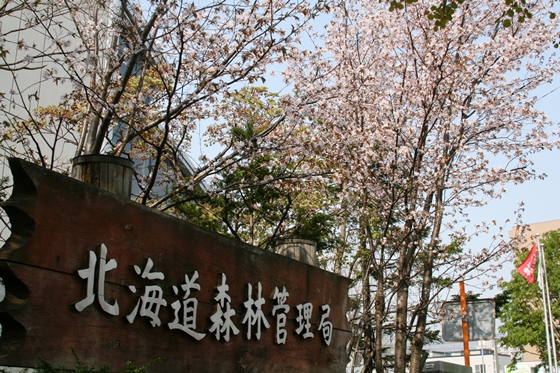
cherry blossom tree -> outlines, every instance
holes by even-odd
[[[517,184],[538,176],[533,168],[531,154],[558,146],[554,124],[535,108],[534,89],[550,81],[559,68],[557,58],[549,49],[557,31],[557,21],[549,18],[550,8],[544,3],[531,3],[532,18],[514,22],[508,27],[496,22],[495,14],[508,10],[502,0],[458,4],[454,16],[443,31],[435,31],[424,10],[438,3],[424,0],[408,5],[405,13],[391,12],[387,3],[351,0],[332,8],[332,20],[323,34],[316,34],[314,50],[302,51],[286,72],[286,78],[294,82],[295,97],[292,102],[290,120],[307,124],[307,136],[299,142],[301,154],[315,154],[321,165],[329,167],[332,182],[339,186],[342,207],[355,219],[343,225],[348,248],[344,254],[347,273],[356,279],[355,293],[358,304],[352,321],[357,329],[352,353],[363,361],[363,372],[393,370],[397,373],[420,372],[424,343],[433,335],[429,328],[430,320],[434,320],[438,295],[460,279],[467,280],[499,266],[501,256],[513,249],[499,233],[491,246],[474,251],[465,249],[471,235],[484,232],[495,223],[489,213],[489,221],[477,223],[477,232],[467,231],[468,210],[502,194],[505,185]],[[393,353],[394,365],[388,362]]]
[[[296,42],[305,25],[323,8],[323,2],[293,1],[212,1],[208,2],[164,0],[147,2],[86,0],[74,1],[31,1],[6,2],[0,14],[3,26],[0,47],[2,79],[14,82],[0,97],[4,134],[1,145],[4,155],[24,157],[50,168],[63,170],[68,158],[85,154],[128,155],[137,159],[151,159],[151,172],[139,181],[142,191],[138,200],[162,209],[170,198],[190,190],[205,179],[234,163],[245,150],[244,142],[228,142],[217,156],[193,161],[195,165],[188,178],[181,171],[180,155],[190,152],[201,126],[225,120],[220,101],[244,85],[263,81],[267,66],[284,61],[288,55],[289,45]],[[39,71],[38,79],[31,84],[23,84],[30,71]],[[260,131],[249,144],[268,134],[281,119],[277,119],[267,131]],[[175,186],[163,196],[157,182]],[[75,149],[69,157],[68,147]]]

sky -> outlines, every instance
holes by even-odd
[[[560,150],[546,151],[538,153],[531,158],[535,163],[534,167],[538,174],[543,173],[548,176],[543,180],[531,180],[519,185],[505,185],[506,192],[501,199],[492,200],[485,206],[471,209],[470,216],[471,220],[486,221],[495,219],[498,223],[502,223],[509,218],[510,222],[505,224],[505,235],[515,226],[515,218],[513,214],[520,202],[524,203],[523,223],[530,224],[560,219]],[[538,102],[539,109],[545,112],[549,118],[555,122],[560,124],[560,76],[554,83],[542,89],[537,93],[538,97],[547,95]],[[489,290],[481,285],[486,278],[481,278],[465,282],[465,291],[481,294],[480,298],[491,298],[500,292],[499,286]],[[468,244],[469,248],[474,249],[488,247],[492,242],[492,233],[476,237]],[[439,351],[460,351],[464,348],[462,343],[450,343],[430,345],[429,349]],[[499,275],[503,277],[505,281],[511,280],[512,272],[516,269],[512,262],[507,262]],[[450,294],[459,294],[459,285],[457,284],[451,289]],[[484,341],[484,347],[493,349],[493,341]],[[471,349],[480,347],[480,342],[470,342]],[[501,323],[497,319],[497,326]]]
[[[537,174],[546,174],[545,180],[531,180],[519,185],[505,185],[506,192],[501,199],[490,200],[486,206],[470,209],[470,217],[472,221],[486,221],[495,220],[505,226],[505,235],[515,227],[515,216],[513,212],[517,209],[520,203],[524,202],[524,210],[522,218],[523,223],[527,224],[543,222],[560,219],[560,197],[559,193],[560,181],[560,150],[539,152],[531,157]],[[542,97],[538,102],[538,108],[546,113],[549,118],[556,123],[560,123],[560,76],[553,83],[543,87],[536,92],[537,97]],[[475,293],[483,293],[482,297],[491,297],[500,291],[496,288],[490,290],[486,289],[481,285],[486,278],[481,278],[466,283],[466,290]],[[468,248],[475,249],[487,247],[492,244],[492,232],[475,238],[467,245]],[[499,275],[507,281],[511,279],[511,273],[515,268],[512,263],[506,263]],[[503,223],[509,218],[509,223]],[[458,287],[453,292],[458,292]]]

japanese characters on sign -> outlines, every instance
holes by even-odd
[[[145,285],[141,290],[132,285],[127,286],[131,293],[138,297],[133,309],[126,315],[126,319],[131,325],[138,316],[148,318],[152,327],[160,327],[162,323],[158,315],[162,307],[171,307],[175,318],[167,324],[169,329],[178,329],[198,341],[206,337],[207,333],[197,331],[197,322],[198,300],[193,292],[201,290],[201,285],[197,282],[199,275],[197,270],[190,275],[184,274],[184,283],[172,288],[173,293],[181,298],[169,304],[164,297],[164,289],[156,284]],[[97,301],[103,311],[112,316],[120,316],[118,300],[114,300],[112,304],[105,299],[105,281],[106,273],[118,267],[116,260],[107,258],[108,250],[105,244],[101,244],[99,258],[94,251],[89,251],[89,261],[87,267],[77,271],[79,277],[86,281],[86,296],[74,304],[75,309],[80,312]],[[210,316],[211,327],[206,331],[216,339],[229,342],[232,337],[240,333],[239,325],[235,325],[232,318],[236,314],[229,292],[226,274],[221,272],[221,278],[216,288],[217,293],[213,299],[216,304],[215,312]],[[245,313],[241,322],[244,326],[246,338],[260,340],[263,329],[269,329],[271,326],[263,310],[266,300],[262,295],[263,289],[261,282],[257,282],[255,287],[252,283],[247,284],[246,298],[243,302]],[[271,313],[275,323],[275,342],[280,345],[285,344],[287,339],[287,315],[291,308],[287,302],[289,295],[286,287],[275,287],[270,298],[275,304]],[[295,305],[294,311],[297,315],[295,321],[297,325],[295,332],[304,339],[313,338],[315,334],[312,328],[314,305],[309,302]],[[326,344],[331,345],[333,326],[329,320],[330,308],[329,304],[323,304],[318,307],[320,320],[315,330]],[[148,258],[143,269],[137,265],[133,266],[134,271],[140,278],[152,281],[165,279],[164,273],[154,270],[154,261]]]

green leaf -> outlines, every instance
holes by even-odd
[[[503,22],[503,26],[506,28],[510,27],[511,25],[511,20],[509,19],[505,19]]]

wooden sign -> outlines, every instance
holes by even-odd
[[[109,365],[116,371],[122,371],[128,360],[139,366],[158,358],[167,359],[151,368],[152,372],[344,372],[348,359],[345,348],[352,334],[345,316],[350,307],[347,292],[350,280],[312,266],[227,238],[70,178],[17,159],[11,159],[10,163],[14,177],[14,192],[4,207],[12,224],[12,235],[0,251],[0,365],[33,367],[39,355],[55,366],[74,367],[73,348],[84,364],[95,366]]]

